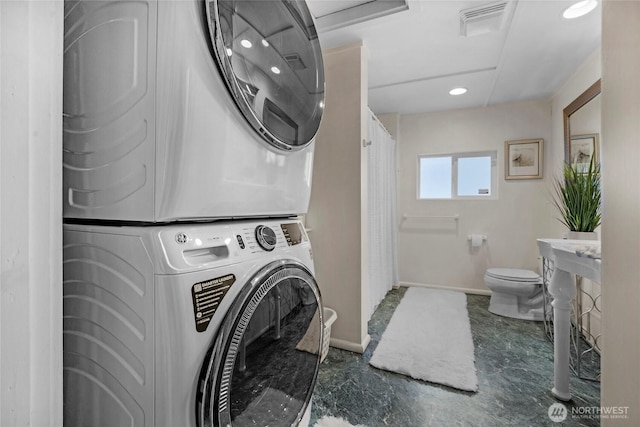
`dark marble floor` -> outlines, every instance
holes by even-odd
[[[371,367],[368,362],[406,288],[391,290],[369,322],[371,342],[363,355],[332,348],[321,367],[314,395],[311,424],[326,415],[344,418],[352,424],[360,424],[368,427],[387,426],[401,427],[448,426],[595,426],[600,425],[599,419],[588,415],[578,415],[600,405],[600,383],[582,380],[572,375],[571,380],[572,401],[566,403],[567,417],[563,422],[555,423],[549,417],[549,407],[557,401],[550,392],[553,380],[553,347],[546,337],[542,323],[506,318],[488,312],[489,296],[467,295],[468,309],[474,342],[479,389],[478,393],[464,392],[448,387],[417,380]]]

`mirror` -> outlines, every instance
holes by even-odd
[[[600,103],[601,81],[598,80],[563,110],[565,162],[571,164],[575,164],[588,166],[592,156],[596,162],[599,162],[600,138],[600,120],[601,114]]]

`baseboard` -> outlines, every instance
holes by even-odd
[[[367,334],[361,343],[356,343],[348,341],[337,339],[332,337],[330,340],[330,346],[333,347],[353,352],[362,354],[366,349],[369,344],[371,338],[369,334]]]
[[[413,287],[433,288],[436,289],[452,290],[462,292],[469,294],[488,296],[492,295],[490,290],[475,289],[452,286],[435,285],[411,282],[400,282],[398,286]]]

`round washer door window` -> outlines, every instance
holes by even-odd
[[[312,17],[304,0],[206,0],[206,13],[216,61],[227,86],[237,105],[247,120],[260,136],[273,146],[285,150],[299,149],[309,144],[315,136],[319,127],[324,106],[324,71],[320,45]]]
[[[323,323],[320,296],[316,283],[310,272],[302,265],[294,261],[280,260],[268,265],[255,275],[236,298],[216,335],[202,367],[197,395],[196,414],[199,427],[222,426],[289,426],[298,425],[310,402],[320,364]]]

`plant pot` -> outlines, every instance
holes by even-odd
[[[573,240],[598,240],[598,233],[594,231],[595,232],[587,232],[569,231],[567,237],[568,239]]]

